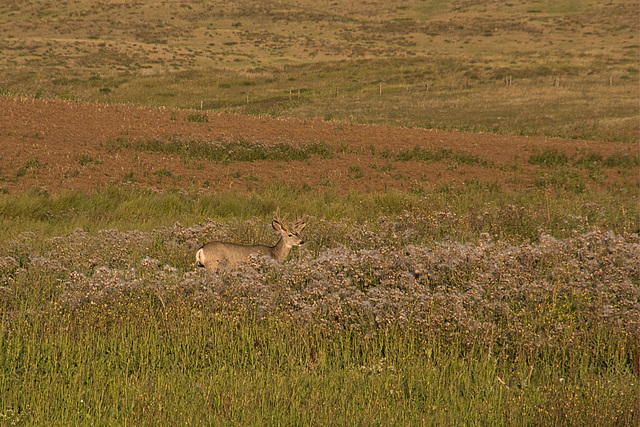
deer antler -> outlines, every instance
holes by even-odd
[[[306,220],[306,214],[303,214],[302,217],[300,217],[298,216],[298,212],[296,209],[295,214],[296,220],[295,225],[298,225],[302,223]]]
[[[305,227],[306,223],[305,225],[306,214],[303,214],[302,218],[298,216],[298,215],[297,209],[295,213],[296,217],[296,222],[293,224],[292,229],[297,233],[301,232]]]
[[[282,219],[280,216],[280,209],[278,205],[275,216],[275,221],[281,224],[281,225],[285,225],[286,218],[288,217],[288,212]]]

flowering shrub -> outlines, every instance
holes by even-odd
[[[283,265],[263,256],[253,257],[238,269],[213,273],[194,266],[194,255],[199,245],[211,239],[242,241],[238,228],[246,234],[263,228],[259,219],[224,224],[208,222],[187,227],[180,224],[150,232],[105,230],[93,235],[80,230],[36,244],[32,233],[11,244],[7,254],[0,254],[0,300],[11,305],[12,290],[34,285],[32,277],[53,278],[56,288],[50,291],[55,305],[69,311],[126,297],[133,292],[152,292],[162,301],[198,305],[233,317],[249,312],[258,317],[277,316],[330,328],[374,331],[391,324],[478,342],[534,349],[568,339],[579,339],[594,326],[637,337],[640,311],[638,234],[617,235],[609,231],[574,232],[574,236],[560,239],[541,233],[536,241],[517,244],[496,240],[486,233],[475,244],[446,240],[421,245],[427,225],[410,214],[393,219],[382,218],[375,224],[358,225],[310,219],[317,230],[308,230],[309,247],[294,251]],[[269,241],[268,232],[257,231],[256,240]],[[329,242],[321,247],[313,242]]]

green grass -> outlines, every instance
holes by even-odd
[[[199,122],[204,123],[208,122],[208,118],[206,114],[207,113],[188,113],[185,117],[186,122],[187,121],[194,122]]]
[[[57,425],[124,424],[252,424],[515,425],[635,425],[639,416],[637,405],[638,378],[633,363],[638,350],[633,323],[602,323],[602,313],[634,306],[625,295],[616,302],[601,302],[602,293],[581,284],[591,272],[605,282],[608,295],[639,284],[628,257],[638,256],[592,239],[607,229],[613,242],[637,242],[638,219],[637,188],[632,186],[589,193],[547,189],[511,192],[475,180],[460,187],[444,185],[423,193],[341,194],[276,185],[249,194],[157,192],[111,186],[87,195],[71,190],[54,196],[40,193],[2,195],[0,206],[0,366],[0,422]],[[278,266],[219,276],[193,271],[193,254],[198,245],[220,231],[231,240],[248,243],[274,242],[268,224],[276,207],[309,214],[305,236],[308,258]],[[401,255],[425,247],[427,277],[416,279],[446,302],[433,301],[428,314],[395,317],[396,303],[378,292],[404,296],[403,275],[387,283],[381,280],[402,266]],[[294,304],[303,294],[321,304],[331,288],[313,297],[311,286],[326,264],[318,257],[332,260],[330,279],[350,278],[336,289],[344,295],[306,322]],[[489,334],[480,334],[457,324],[454,304],[488,274],[494,287],[475,303],[467,300],[466,312],[496,326]],[[517,261],[523,265],[500,275],[487,268],[473,249],[498,251],[497,271]],[[375,297],[387,307],[388,321],[361,307],[360,299]],[[395,259],[383,268],[371,253],[390,254]],[[492,304],[507,304],[508,312],[497,311]],[[523,287],[502,284],[516,278]],[[566,258],[557,252],[570,243]],[[603,268],[592,271],[591,257]],[[347,255],[331,255],[333,250],[348,250]],[[492,292],[508,292],[504,298]]]
[[[257,141],[252,141],[244,139],[235,139],[226,141],[220,140],[212,141],[199,139],[187,140],[177,137],[173,137],[166,141],[158,139],[141,139],[133,140],[123,137],[108,139],[102,145],[106,148],[112,150],[128,149],[145,152],[153,152],[180,156],[184,159],[190,159],[207,160],[226,164],[241,161],[258,161],[267,160],[296,161],[305,160],[314,155],[319,155],[325,158],[331,158],[334,154],[335,148],[326,143],[319,142],[300,144],[285,143],[267,144]]]
[[[127,424],[223,424],[246,425],[301,424],[470,425],[558,424],[567,425],[628,425],[639,418],[632,397],[637,392],[637,377],[630,374],[626,363],[628,339],[604,332],[594,332],[591,341],[578,343],[567,342],[565,348],[544,350],[527,357],[464,344],[411,330],[392,327],[366,334],[297,325],[275,318],[256,320],[250,314],[228,319],[203,307],[161,301],[150,292],[130,296],[126,302],[91,307],[80,313],[23,314],[2,320],[0,385],[3,391],[0,401],[1,422],[56,425]]]
[[[546,150],[540,153],[535,153],[530,156],[529,161],[530,164],[539,165],[549,167],[562,166],[568,164],[568,157],[565,153],[561,153],[554,149]]]
[[[502,240],[517,241],[537,238],[540,229],[560,237],[570,236],[571,229],[588,226],[599,227],[621,233],[637,231],[639,211],[637,206],[638,190],[634,185],[592,190],[587,193],[546,181],[527,191],[510,191],[488,182],[472,180],[458,186],[443,184],[431,189],[419,188],[407,192],[391,191],[379,194],[339,193],[335,191],[273,184],[267,188],[240,195],[234,192],[209,194],[172,191],[160,193],[139,189],[110,186],[89,194],[71,190],[56,195],[34,192],[27,194],[5,194],[0,200],[0,233],[2,240],[15,239],[22,231],[32,231],[43,237],[69,233],[79,227],[90,232],[114,228],[124,230],[148,230],[178,221],[185,223],[197,223],[209,218],[220,220],[262,218],[267,222],[278,205],[285,211],[297,210],[321,218],[332,220],[348,219],[357,223],[375,222],[380,216],[400,215],[404,212],[447,212],[452,215],[440,221],[422,237],[423,241],[437,241],[447,236],[460,241],[477,240],[482,233],[488,233]],[[540,181],[551,177],[567,181],[567,170],[558,169],[540,175]],[[582,178],[574,178],[575,185],[583,187]]]

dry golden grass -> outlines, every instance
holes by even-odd
[[[531,133],[620,140],[637,140],[638,116],[638,3],[630,0],[546,3],[522,1],[484,3],[451,1],[425,2],[414,0],[390,3],[381,1],[353,4],[344,0],[313,2],[210,3],[154,2],[146,0],[132,4],[113,1],[64,3],[54,6],[42,1],[4,3],[0,8],[0,92],[16,94],[176,107],[201,107],[241,113],[290,116],[516,133]],[[511,78],[511,86],[504,92],[505,78]]]

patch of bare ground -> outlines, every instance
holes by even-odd
[[[142,187],[159,188],[176,188],[209,191],[234,189],[244,191],[279,183],[316,188],[330,187],[340,191],[383,191],[387,189],[407,189],[417,185],[427,187],[447,183],[455,184],[474,179],[510,187],[526,188],[532,184],[539,166],[529,164],[530,153],[553,149],[570,156],[583,152],[605,156],[636,151],[629,144],[600,141],[453,132],[425,129],[220,114],[206,110],[207,122],[194,122],[187,119],[191,111],[0,96],[0,186],[6,192],[44,190],[54,193],[71,188],[88,191],[113,183],[129,182]],[[331,156],[312,155],[309,159],[294,161],[253,161],[221,162],[122,148],[115,149],[104,143],[113,138],[167,140],[176,136],[184,140],[231,141],[239,139],[271,144],[286,143],[295,145],[317,142],[336,148]],[[474,164],[459,163],[453,157],[429,162],[413,160],[401,161],[387,154],[416,148],[445,149],[474,156],[481,161]],[[628,179],[613,169],[608,171],[605,178],[588,185],[597,185]]]

